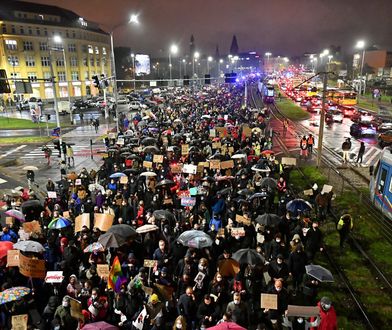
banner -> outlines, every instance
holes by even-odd
[[[60,283],[64,280],[63,271],[49,271],[46,273],[45,282],[48,283]]]
[[[181,198],[181,206],[189,207],[191,206],[195,206],[196,202],[196,198],[194,197],[183,197],[185,198]]]
[[[82,230],[83,226],[86,226],[88,228],[90,228],[90,214],[88,213],[84,213],[75,218],[75,233],[79,232]]]
[[[7,253],[7,267],[19,267],[19,254],[20,254],[19,250],[8,250]]]
[[[19,255],[19,270],[21,274],[27,277],[38,278],[44,279],[46,276],[45,261],[43,260],[35,259],[27,257],[25,257],[21,252]]]
[[[94,227],[96,227],[101,230],[101,231],[106,232],[111,228],[114,220],[114,215],[108,214],[99,213],[95,213],[94,216]]]

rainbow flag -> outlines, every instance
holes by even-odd
[[[126,283],[127,280],[125,276],[123,275],[120,262],[118,258],[118,256],[116,256],[114,260],[111,268],[109,273],[108,282],[108,289],[112,289],[116,292],[119,292],[122,284]]]

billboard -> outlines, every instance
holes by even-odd
[[[135,65],[136,75],[139,76],[146,75],[150,74],[150,59],[149,55],[140,54],[136,54],[135,59]]]

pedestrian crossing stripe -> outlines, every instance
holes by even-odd
[[[42,152],[42,147],[38,147],[19,158],[26,159],[39,158],[43,158],[45,154],[43,150]],[[89,143],[88,145],[71,146],[74,152],[74,156],[84,155],[86,154],[90,155],[91,151]],[[93,147],[92,150],[93,154],[100,152],[106,151],[106,147]],[[54,152],[54,153],[59,151],[53,147],[55,146],[49,145],[51,146],[46,146]]]
[[[375,160],[380,154],[382,150],[379,149],[374,147],[370,147],[364,154],[362,164],[367,165],[372,165]],[[350,154],[355,154],[355,159],[358,154],[359,150],[359,147],[354,147],[351,151],[350,149]],[[341,156],[342,156],[342,152],[341,148],[333,148],[333,150],[339,154]]]

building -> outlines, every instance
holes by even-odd
[[[377,77],[382,78],[392,78],[392,52],[385,50],[367,50],[364,52],[363,69],[363,75],[368,77],[366,79],[373,79]],[[353,57],[353,70],[358,76],[362,63],[362,53],[356,53]]]
[[[43,99],[53,99],[53,90],[51,80],[51,65],[52,61],[56,84],[57,96],[61,98],[78,98],[90,95],[95,95],[99,92],[91,83],[91,75],[111,72],[110,67],[110,36],[95,23],[88,21],[71,11],[54,6],[37,4],[23,1],[1,0],[0,5],[0,67],[6,70],[11,85],[12,95],[6,95],[14,100],[20,98],[39,97]],[[31,79],[33,94],[16,95],[15,86],[11,81],[16,78]]]

